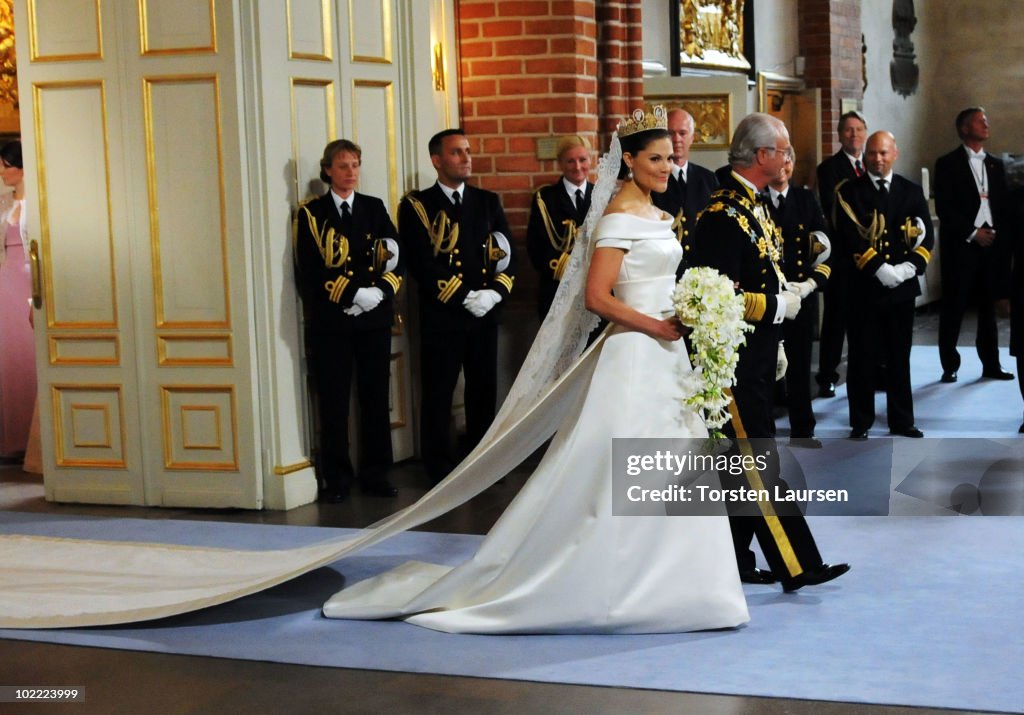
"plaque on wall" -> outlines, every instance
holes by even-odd
[[[687,111],[694,119],[694,136],[692,149],[720,149],[729,147],[730,139],[730,94],[716,94],[711,95],[653,95],[647,97],[647,111],[651,111],[655,104],[664,105],[667,110],[681,108]]]
[[[679,53],[681,69],[692,68],[714,68],[747,71],[752,67],[744,55],[744,0],[681,0],[679,10]]]

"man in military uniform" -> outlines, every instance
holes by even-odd
[[[847,330],[847,281],[852,270],[844,262],[834,261],[832,275],[824,291],[824,302],[819,349],[819,368],[816,378],[819,385],[819,395],[823,397],[833,397],[839,376],[837,370],[842,358],[843,346]],[[833,214],[834,192],[839,183],[857,178],[866,172],[863,155],[864,145],[867,135],[865,118],[859,111],[845,112],[839,119],[837,131],[841,149],[817,166],[817,185],[820,203],[829,226],[829,235],[835,241],[840,240],[831,224]],[[845,252],[835,245],[836,255]]]
[[[755,113],[745,118],[736,128],[728,156],[732,169],[697,220],[693,264],[713,267],[737,283],[745,301],[745,319],[755,326],[740,351],[730,407],[731,421],[724,428],[728,435],[736,438],[741,454],[768,454],[768,468],[762,471],[753,468],[740,477],[723,471],[721,478],[725,488],[766,489],[773,495],[776,487],[789,490],[779,475],[779,459],[774,443],[773,403],[775,383],[784,371],[785,358],[779,342],[782,321],[795,319],[802,305],[798,294],[784,289],[785,279],[780,270],[781,239],[762,199],[764,188],[780,173],[791,146],[785,124],[768,114]],[[786,592],[832,580],[849,570],[848,564],[824,564],[805,520],[797,504],[772,501],[755,504],[753,513],[730,505],[730,522],[742,581],[766,584],[778,579]],[[772,571],[757,570],[749,545],[755,534]]]
[[[865,153],[867,174],[842,184],[836,190],[836,225],[846,257],[840,258],[854,267],[849,283],[848,304],[857,309],[848,313],[849,333],[848,396],[852,439],[866,439],[875,419],[874,400],[874,367],[880,351],[887,367],[886,393],[889,430],[891,434],[918,438],[924,436],[914,423],[910,365],[915,299],[921,292],[917,276],[924,273],[934,242],[928,206],[920,186],[893,172],[892,167],[899,155],[895,139],[891,133],[882,131],[869,136]]]
[[[465,183],[473,173],[469,141],[461,129],[448,129],[433,136],[428,146],[438,181],[429,188],[408,193],[399,206],[400,237],[411,271],[417,282],[421,322],[421,452],[429,478],[435,483],[441,481],[458,461],[452,444],[450,431],[453,394],[461,370],[465,378],[466,442],[470,449],[478,443],[494,418],[496,402],[497,341],[501,304],[513,288],[515,264],[509,240],[510,232],[498,195]]]
[[[534,194],[527,232],[527,248],[530,259],[539,274],[537,315],[543,321],[549,309],[573,247],[576,235],[589,209],[594,185],[588,179],[591,163],[591,147],[587,140],[579,136],[566,136],[560,140],[557,149],[557,160],[563,176],[556,182],[540,188]]]
[[[666,191],[662,193],[651,193],[654,204],[674,218],[673,229],[684,250],[683,259],[677,272],[680,278],[688,263],[693,246],[692,233],[698,214],[707,204],[712,192],[717,188],[719,183],[714,173],[704,167],[689,161],[689,150],[694,138],[695,123],[692,115],[679,107],[669,111],[667,118],[667,128],[670,132],[673,149],[673,167]]]
[[[353,191],[360,174],[361,150],[355,143],[342,139],[328,143],[321,160],[321,179],[331,187],[325,194],[300,205],[294,219],[294,246],[297,282],[308,320],[309,367],[316,395],[320,434],[317,470],[322,485],[320,499],[333,503],[346,499],[355,475],[349,453],[348,417],[354,368],[358,376],[360,459],[358,481],[363,492],[388,498],[398,493],[386,478],[392,459],[389,403],[391,330],[394,319],[393,300],[401,285],[403,270],[395,228],[381,199]]]
[[[820,447],[821,443],[813,438],[816,421],[812,410],[810,385],[812,342],[818,319],[816,292],[827,284],[831,271],[828,261],[831,250],[821,209],[812,190],[790,184],[795,156],[791,150],[787,155],[781,172],[769,185],[769,208],[772,218],[782,237],[782,265],[786,289],[797,294],[803,303],[795,319],[783,322],[783,336],[788,365],[785,377],[786,402],[789,416],[791,445],[804,447]]]

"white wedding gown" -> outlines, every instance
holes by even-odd
[[[359,619],[401,618],[418,625],[449,632],[486,633],[642,633],[675,632],[737,626],[750,619],[739,579],[727,517],[723,516],[616,516],[612,514],[612,437],[703,437],[708,433],[697,415],[681,406],[679,381],[690,368],[683,341],[665,342],[614,326],[573,370],[575,388],[567,392],[565,417],[539,466],[470,560],[454,568],[414,561],[345,589],[330,599],[322,610],[327,617]],[[671,295],[681,251],[668,221],[645,220],[625,213],[602,217],[593,236],[597,245],[627,250],[614,290],[617,297],[641,312],[660,317],[671,312]]]

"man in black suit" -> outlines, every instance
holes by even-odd
[[[823,292],[824,302],[819,348],[819,368],[816,377],[819,387],[819,395],[823,397],[835,396],[835,385],[839,376],[837,370],[842,358],[843,345],[847,330],[847,307],[845,302],[848,291],[847,285],[851,270],[843,261],[832,261],[833,274]],[[823,161],[817,168],[817,186],[820,203],[830,229],[829,234],[834,243],[840,239],[833,227],[833,202],[835,189],[839,183],[857,178],[865,173],[863,158],[864,144],[867,136],[865,119],[859,111],[849,111],[840,116],[837,129],[841,149],[832,156]],[[846,251],[836,242],[833,247],[837,256]]]
[[[501,305],[513,288],[515,265],[509,238],[511,234],[498,194],[466,184],[473,171],[469,142],[461,129],[449,129],[432,136],[428,146],[438,182],[428,188],[406,194],[399,207],[400,237],[411,271],[417,282],[421,322],[421,452],[429,478],[435,483],[442,481],[457,461],[450,434],[453,393],[461,370],[465,378],[466,444],[469,449],[478,443],[494,418],[496,404],[497,342]]]
[[[666,192],[651,194],[654,204],[674,218],[673,229],[684,250],[683,259],[677,272],[680,277],[687,266],[693,246],[692,230],[696,223],[698,213],[706,206],[711,195],[719,183],[712,171],[689,161],[689,150],[694,138],[695,123],[692,115],[679,107],[668,111],[667,126],[673,146],[673,165]]]
[[[535,192],[527,230],[527,247],[530,260],[539,274],[538,293],[538,317],[543,320],[549,309],[573,247],[576,235],[589,209],[594,185],[588,179],[591,163],[591,147],[587,140],[579,136],[566,136],[560,140],[557,149],[557,160],[563,176],[555,183],[542,187]]]
[[[1008,232],[1002,233],[1007,188],[1002,162],[984,152],[983,144],[990,137],[986,113],[981,107],[971,107],[960,112],[956,119],[956,128],[963,145],[936,160],[935,169],[935,205],[940,224],[942,295],[938,341],[942,371],[941,382],[956,382],[961,360],[957,346],[963,316],[969,300],[976,297],[978,315],[976,347],[982,366],[982,377],[1011,381],[1014,376],[999,365],[995,308],[997,270],[1009,260],[1009,251],[1003,250],[1011,237]]]
[[[696,223],[692,265],[713,267],[737,283],[745,304],[745,320],[755,325],[739,352],[730,408],[731,421],[722,428],[728,436],[736,438],[736,449],[745,456],[766,454],[768,463],[765,470],[752,469],[741,475],[720,473],[725,489],[789,490],[780,474],[772,411],[775,384],[784,361],[779,341],[782,322],[796,318],[802,304],[798,295],[783,288],[785,280],[780,269],[781,239],[761,196],[767,184],[779,174],[791,148],[785,124],[768,114],[755,113],[742,120],[735,131],[729,154],[732,171],[715,192]],[[825,565],[797,504],[772,501],[745,505],[730,504],[730,522],[741,579],[753,583],[770,583],[779,579],[787,592],[828,581],[848,571],[848,564]],[[755,534],[772,571],[757,570],[750,543]]]
[[[869,136],[865,155],[868,172],[863,176],[840,185],[836,192],[836,224],[845,256],[837,258],[853,266],[848,295],[849,336],[848,393],[851,439],[866,439],[875,419],[874,400],[874,366],[880,353],[884,356],[887,369],[886,387],[888,424],[891,434],[918,438],[924,436],[914,423],[910,365],[915,299],[921,292],[918,276],[924,273],[934,244],[933,232],[928,206],[920,186],[893,172],[892,167],[899,155],[895,139],[891,133],[882,131]]]
[[[788,366],[785,373],[786,400],[791,428],[791,445],[804,447],[820,447],[821,443],[814,439],[815,419],[811,405],[811,358],[813,338],[818,319],[817,301],[812,295],[827,284],[832,271],[828,261],[831,251],[824,217],[813,192],[804,187],[791,185],[794,157],[792,150],[787,155],[781,172],[769,185],[769,207],[774,223],[780,230],[782,238],[782,266],[787,290],[798,295],[803,303],[796,317],[783,323],[783,336]]]
[[[322,485],[320,499],[333,503],[346,499],[355,474],[350,456],[348,416],[354,368],[358,376],[360,459],[358,481],[363,491],[376,496],[394,497],[398,491],[387,481],[387,472],[392,463],[391,431],[389,405],[391,328],[394,320],[393,300],[402,283],[403,268],[395,228],[381,199],[353,191],[360,174],[361,150],[354,142],[342,139],[328,143],[321,160],[321,179],[331,187],[323,196],[302,203],[295,215],[293,233],[297,283],[308,321],[309,366],[315,390],[320,434],[317,470]]]

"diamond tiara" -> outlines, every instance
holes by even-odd
[[[667,129],[667,111],[663,105],[655,105],[649,114],[642,109],[633,110],[632,116],[621,121],[617,128],[617,133],[620,138],[636,133],[653,129]]]

